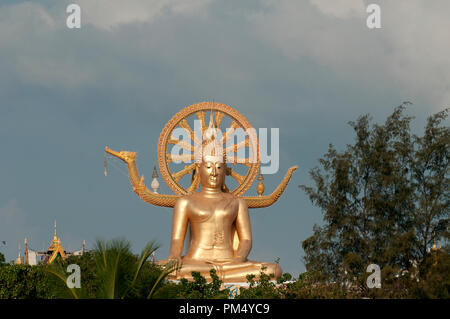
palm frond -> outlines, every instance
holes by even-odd
[[[147,244],[142,251],[139,258],[134,276],[132,281],[128,288],[124,293],[122,296],[122,300],[126,296],[129,291],[134,288],[137,282],[137,280],[144,264],[147,260],[151,254],[159,248],[159,245],[155,242],[154,241],[147,243]]]
[[[127,256],[132,255],[130,247],[130,244],[127,240],[120,238],[106,242],[100,239],[97,240],[96,247],[94,252],[97,268],[97,273],[102,283],[99,289],[99,298],[111,299],[116,298],[120,295],[120,287],[117,282],[125,278],[120,278],[125,271],[121,266],[123,260]]]
[[[66,289],[70,292],[74,299],[80,299],[80,297],[76,289],[80,290],[80,288],[69,288],[67,284],[67,280],[69,276],[67,274],[64,270],[62,266],[62,265],[57,262],[55,262],[55,264],[44,266],[44,271],[52,275],[59,280]]]
[[[151,299],[158,286],[160,282],[164,279],[171,273],[177,269],[179,267],[178,262],[174,261],[170,261],[170,262],[166,264],[161,273],[157,279],[155,283],[152,288],[147,297],[147,299]]]

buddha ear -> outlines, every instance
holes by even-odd
[[[230,191],[226,185],[227,184],[223,183],[221,188],[223,192],[227,192],[226,193],[230,192]]]
[[[227,176],[231,175],[232,168],[230,167],[226,167],[226,174]]]

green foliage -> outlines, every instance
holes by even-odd
[[[183,277],[180,281],[179,290],[177,294],[177,298],[188,299],[227,299],[229,291],[226,289],[220,290],[222,282],[217,275],[215,269],[210,269],[210,275],[212,280],[209,284],[207,281],[199,272],[192,272],[193,281],[189,281]]]
[[[83,255],[77,256],[69,256],[64,264],[66,269],[69,264],[76,264],[80,267],[81,277],[82,294],[82,298],[97,298],[96,292],[97,288],[101,285],[100,280],[96,272],[95,254],[94,251],[86,251]]]
[[[414,293],[418,298],[441,298],[450,299],[450,259],[449,248],[445,247],[429,254],[427,256],[426,260],[422,263],[420,271],[422,275],[423,280],[419,282]]]
[[[96,267],[96,273],[101,283],[97,292],[97,297],[107,299],[124,298],[131,288],[133,278],[138,275],[138,271],[136,261],[131,251],[130,244],[126,240],[114,239],[109,242],[98,240],[94,252],[94,256]]]
[[[181,292],[180,284],[168,282],[164,284],[153,294],[153,299],[177,299],[182,298],[181,295],[180,290]]]
[[[291,280],[292,276],[289,274],[285,274],[275,282],[272,277],[261,271],[258,281],[253,274],[248,277],[249,288],[241,288],[240,293],[235,299],[313,299],[336,298],[354,298],[358,296],[356,293],[344,286],[334,283],[319,283],[315,280],[316,276],[311,273],[302,273],[297,280]]]
[[[314,226],[312,236],[303,241],[306,268],[316,283],[333,283],[349,285],[365,296],[374,296],[374,290],[368,290],[365,283],[367,278],[366,267],[374,262],[383,270],[382,283],[391,288],[389,296],[405,297],[405,293],[395,296],[391,292],[402,287],[411,291],[415,290],[417,281],[409,276],[398,276],[403,273],[413,274],[416,270],[414,263],[422,263],[428,256],[427,250],[435,240],[449,241],[450,182],[448,171],[450,160],[450,129],[441,123],[447,119],[448,109],[429,117],[422,137],[410,133],[411,117],[403,115],[407,102],[395,109],[383,125],[370,124],[370,117],[365,115],[350,123],[355,132],[355,142],[339,153],[332,144],[323,158],[319,159],[320,168],[316,167],[309,172],[316,187],[301,185],[313,204],[322,209],[324,226]],[[443,275],[450,276],[449,272]]]
[[[259,278],[256,282],[255,275],[248,275],[247,279],[249,286],[248,288],[240,288],[240,294],[235,299],[272,299],[279,298],[280,294],[278,289],[273,281],[273,274],[268,275],[264,272],[265,268],[263,268],[260,273]]]
[[[4,264],[5,262],[5,257],[2,252],[1,254],[0,252],[0,265]]]
[[[316,281],[317,275],[312,272],[301,273],[297,280],[286,284],[279,288],[281,296],[281,298],[288,299],[337,299],[354,298],[355,294],[352,290],[342,285],[335,283],[325,283]]]
[[[59,287],[57,283],[47,276],[42,267],[38,266],[18,265],[13,265],[5,264],[0,266],[0,299],[28,299],[41,298],[50,299],[56,297],[53,291]]]
[[[290,281],[292,279],[292,275],[289,273],[283,273],[282,276],[276,279],[278,284],[281,284],[287,281]]]
[[[63,292],[58,289],[58,297],[62,298],[66,298],[70,293],[72,298],[98,298],[102,299],[129,298],[151,298],[156,291],[160,288],[166,276],[174,269],[173,265],[169,265],[163,269],[157,265],[147,262],[148,257],[157,249],[157,245],[153,243],[148,243],[139,256],[136,256],[131,252],[130,243],[123,239],[114,239],[107,242],[98,239],[96,247],[93,251],[81,256],[73,256],[64,262],[58,262],[45,268],[46,272],[58,279],[65,288]],[[82,287],[70,289],[65,285],[68,275],[65,271],[70,262],[80,266]]]

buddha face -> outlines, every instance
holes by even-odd
[[[200,182],[202,187],[215,188],[221,188],[224,182],[226,173],[226,166],[222,161],[218,161],[217,158],[208,158],[208,155],[201,163],[199,166],[199,170]]]

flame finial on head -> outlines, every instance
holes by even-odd
[[[225,162],[225,156],[222,144],[218,141],[219,129],[216,127],[212,110],[211,111],[210,122],[202,137],[200,145],[195,145],[195,153],[194,157],[196,163],[200,163],[204,161],[213,162]]]

